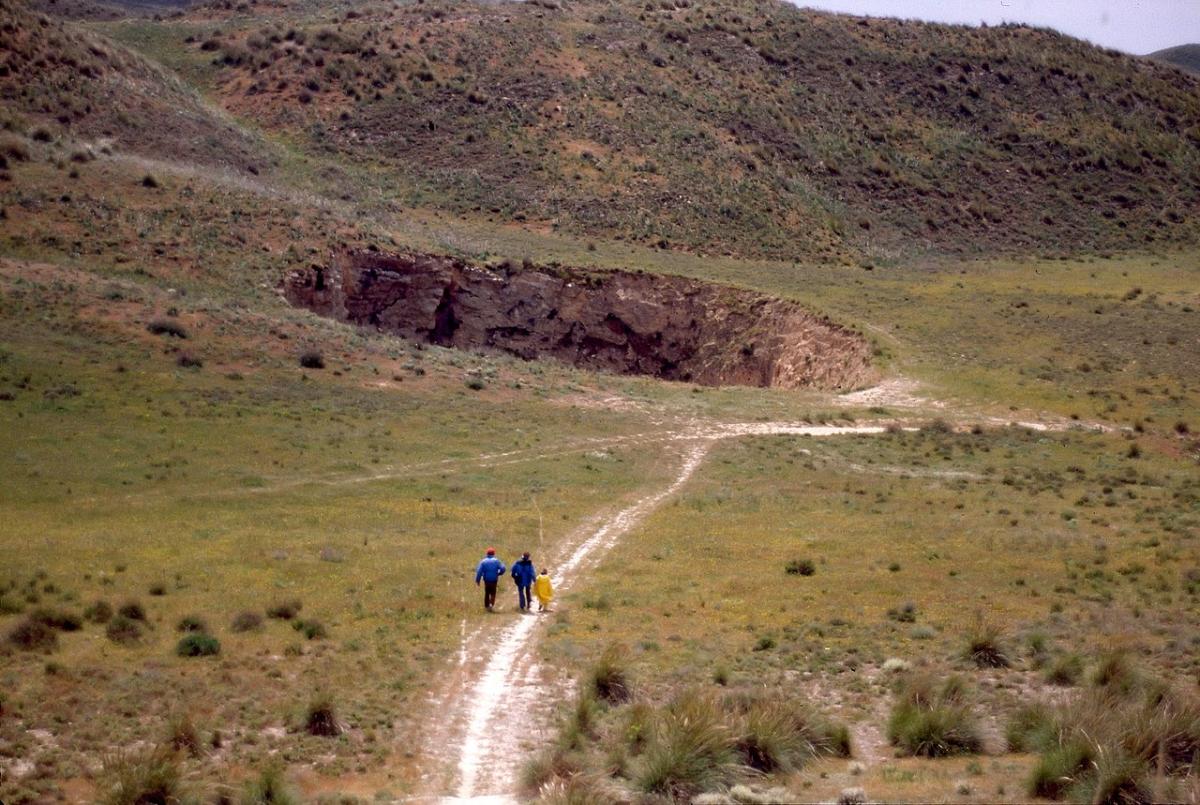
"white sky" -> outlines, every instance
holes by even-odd
[[[798,5],[817,9],[880,17],[896,17],[941,22],[967,24],[1017,22],[1052,28],[1075,37],[1135,54],[1143,54],[1175,45],[1200,42],[1200,0],[792,0]]]

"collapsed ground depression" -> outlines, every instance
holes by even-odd
[[[524,265],[476,266],[449,257],[346,250],[333,254],[328,264],[294,271],[285,278],[284,292],[289,301],[329,317],[439,345],[467,349],[497,349],[528,359],[548,357],[588,369],[644,375],[711,386],[730,385],[841,390],[858,386],[870,379],[871,346],[860,334],[813,313],[797,303],[731,287],[682,278],[625,271],[600,271]]]

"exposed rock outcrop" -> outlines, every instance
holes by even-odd
[[[731,287],[682,278],[631,272],[512,266],[479,267],[448,257],[344,250],[333,255],[328,265],[295,271],[285,279],[284,293],[291,302],[327,316],[447,347],[500,349],[527,359],[550,357],[585,368],[712,385],[740,385],[791,388],[848,389],[869,380],[871,348],[862,336],[809,311],[797,303]]]

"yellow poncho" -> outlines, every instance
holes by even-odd
[[[534,593],[543,605],[549,603],[553,596],[553,586],[550,578],[548,574],[541,574],[536,577],[534,585]]]

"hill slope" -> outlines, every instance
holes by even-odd
[[[308,143],[396,171],[416,185],[407,200],[580,233],[679,247],[791,258],[889,257],[928,252],[1105,250],[1194,237],[1187,213],[1200,199],[1200,83],[1169,68],[1098,48],[1049,31],[1009,26],[983,29],[857,18],[799,10],[789,4],[724,1],[645,6],[633,3],[511,4],[438,3],[360,11],[302,26],[279,9],[249,25],[241,16],[192,46],[217,50],[219,97],[227,108]],[[219,13],[207,8],[193,16],[209,23]]]
[[[1168,63],[1192,73],[1200,74],[1200,44],[1192,43],[1164,49],[1148,54],[1148,58]]]
[[[104,37],[31,11],[13,0],[0,0],[0,103],[11,126],[39,130],[38,138],[49,139],[65,133],[74,139],[109,140],[119,150],[146,156],[259,171],[274,159],[265,143],[205,104],[193,89],[162,67]]]

